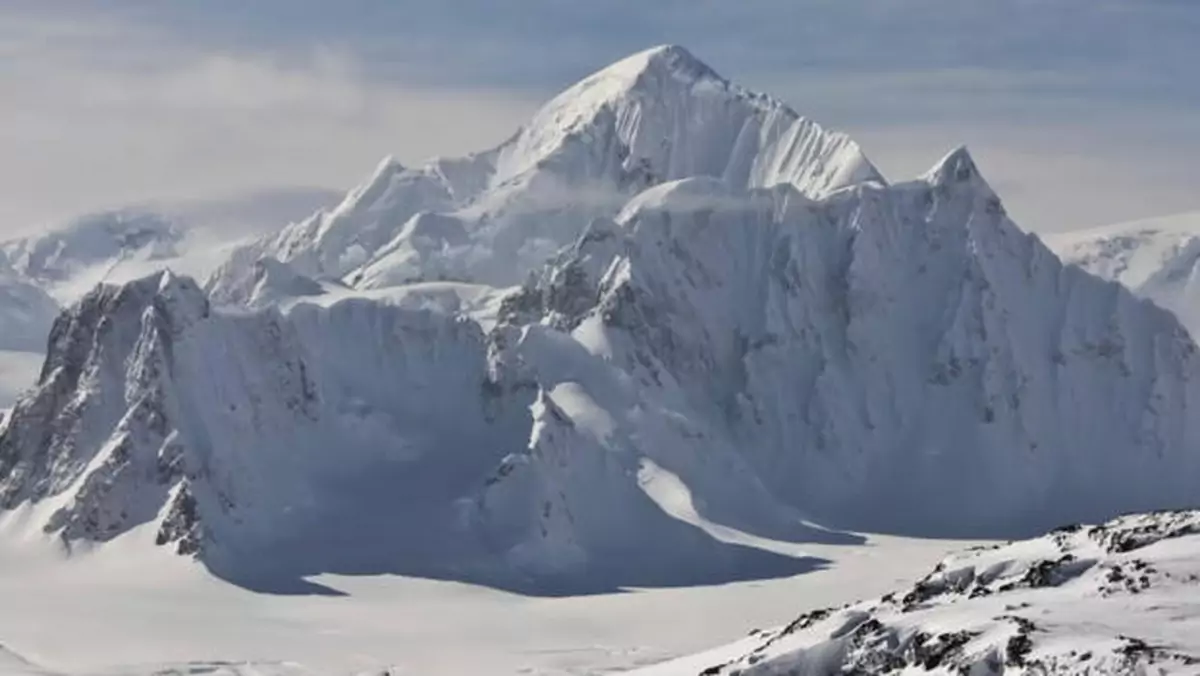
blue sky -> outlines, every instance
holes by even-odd
[[[507,135],[545,98],[596,68],[649,45],[682,43],[728,78],[782,97],[804,114],[854,135],[889,176],[897,180],[917,173],[954,145],[966,142],[1019,221],[1033,230],[1065,229],[1200,208],[1194,171],[1200,147],[1200,3],[1190,0],[613,0],[582,2],[575,0],[171,0],[0,0],[0,184],[11,188],[0,215],[9,224],[41,223],[77,211],[154,198],[205,197],[280,185],[350,186],[388,152],[408,161],[483,148]]]

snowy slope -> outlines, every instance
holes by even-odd
[[[814,203],[786,187],[740,196],[707,179],[692,179],[649,190],[632,201],[615,224],[587,232],[576,248],[513,306],[558,328],[604,365],[612,383],[538,366],[540,333],[526,330],[531,363],[551,388],[574,380],[613,421],[547,414],[515,471],[488,491],[500,493],[510,481],[545,481],[548,501],[563,481],[559,454],[572,459],[593,486],[597,475],[583,466],[586,457],[648,459],[703,495],[711,519],[765,527],[747,492],[724,493],[736,476],[757,476],[775,498],[825,523],[856,528],[961,535],[1020,533],[1120,510],[1189,503],[1197,466],[1195,425],[1187,407],[1196,395],[1196,347],[1170,315],[1074,268],[1065,268],[1038,241],[1013,225],[965,152],[960,149],[919,181],[888,188],[867,185]],[[531,515],[531,537],[547,521]]]
[[[724,579],[738,571],[773,575],[810,569],[814,563],[728,545],[659,510],[624,473],[594,496],[596,509],[622,501],[623,511],[594,524],[593,560],[520,559],[502,513],[489,509],[485,523],[464,500],[486,485],[504,458],[522,452],[536,423],[529,412],[538,384],[490,354],[496,347],[474,321],[438,309],[351,298],[324,306],[297,304],[287,311],[215,312],[192,281],[163,274],[120,287],[99,288],[56,322],[42,379],[34,396],[19,403],[0,436],[0,500],[5,508],[31,507],[30,522],[69,541],[107,541],[153,523],[156,541],[184,554],[197,554],[222,575],[292,577],[321,572],[393,572],[462,578],[520,588],[535,574],[537,591],[610,588],[620,583],[659,584]],[[537,358],[592,365],[565,341]],[[291,567],[246,570],[267,551]],[[746,503],[761,489],[751,477],[728,486],[746,492]],[[645,549],[637,559],[605,556],[636,544]],[[813,533],[815,541],[846,539],[835,534]],[[514,506],[513,520],[525,519],[524,503]],[[629,531],[630,519],[637,519],[641,532]]]
[[[749,554],[720,540],[720,526],[800,541],[834,537],[799,524],[802,513],[836,525],[937,534],[1028,532],[1045,524],[1191,500],[1196,472],[1196,428],[1185,410],[1196,389],[1194,346],[1170,315],[1059,261],[1009,222],[964,150],[954,152],[924,179],[894,187],[864,186],[815,203],[790,187],[736,194],[714,179],[690,179],[653,188],[633,200],[613,224],[597,224],[547,269],[540,282],[509,297],[491,334],[457,312],[350,298],[324,306],[299,303],[286,311],[215,311],[191,281],[166,275],[95,292],[59,320],[37,396],[18,406],[0,438],[0,497],[9,508],[32,504],[36,523],[69,539],[106,541],[151,522],[159,542],[201,557],[218,571],[279,551],[305,573],[327,570],[419,573],[511,585],[532,578],[536,589],[700,582],[742,570],[800,572],[807,563]]]
[[[810,570],[820,562],[748,543],[731,531],[791,542],[842,542],[851,536],[809,525],[947,536],[1027,535],[1064,522],[1191,503],[1200,473],[1200,422],[1187,412],[1200,391],[1196,346],[1172,315],[1060,260],[1013,224],[964,148],[953,151],[916,181],[887,185],[847,139],[820,131],[771,99],[741,91],[676,47],[634,56],[568,89],[500,150],[412,172],[389,164],[338,208],[235,253],[205,292],[188,278],[166,274],[94,290],[57,320],[38,387],[0,427],[0,507],[21,513],[28,527],[78,546],[136,536],[199,558],[221,576],[275,585],[323,572],[417,574],[551,594],[780,576]],[[419,268],[460,263],[486,281],[529,280],[500,299],[494,284],[436,281],[368,291],[325,278],[369,269],[376,247],[422,251]],[[566,210],[525,209],[563,181],[572,187]],[[428,208],[427,195],[473,196],[455,212]],[[596,184],[617,202],[587,200]]]
[[[972,550],[946,559],[915,585],[873,600],[805,613],[784,627],[758,632],[728,647],[634,672],[642,676],[717,676],[722,674],[820,676],[851,673],[960,674],[1196,674],[1200,668],[1200,564],[1200,512],[1178,512],[1127,516],[1102,525],[1065,527],[1033,540]]]
[[[1045,235],[1044,240],[1064,261],[1077,265],[1091,273],[1123,284],[1139,295],[1173,311],[1194,334],[1200,329],[1200,213],[1188,213],[1080,231]]]
[[[358,288],[376,288],[414,281],[451,280],[507,285],[520,282],[558,248],[571,242],[592,217],[613,215],[628,198],[647,186],[690,176],[712,176],[740,189],[788,182],[806,194],[818,197],[854,183],[883,180],[857,147],[843,135],[825,131],[775,99],[733,86],[681,47],[669,46],[638,53],[589,77],[554,98],[508,141],[489,151],[459,159],[437,159],[421,167],[407,168],[387,158],[363,185],[349,193],[340,205],[264,239],[237,255],[208,284],[218,302],[243,300],[251,265],[265,256],[290,264],[303,276],[341,279]]]

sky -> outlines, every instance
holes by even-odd
[[[31,231],[86,211],[154,201],[220,199],[287,187],[350,188],[389,153],[406,162],[485,149],[509,136],[543,101],[580,78],[632,52],[663,43],[682,44],[725,76],[745,86],[774,94],[808,117],[851,134],[892,181],[914,177],[958,144],[966,144],[1018,223],[1036,231],[1065,230],[1200,209],[1195,169],[1200,152],[1200,1],[1176,0],[432,0],[0,0],[0,235]]]

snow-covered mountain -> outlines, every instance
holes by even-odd
[[[94,276],[97,280],[88,280],[88,286],[105,277],[110,270],[127,261],[160,262],[177,256],[176,246],[183,236],[178,228],[156,213],[133,210],[89,214],[39,234],[0,242],[0,349],[44,354],[50,327],[60,310],[59,302],[69,302],[79,297],[68,294],[64,297],[57,292],[80,276]]]
[[[1139,295],[1173,311],[1195,335],[1200,331],[1200,213],[1186,213],[1087,230],[1047,235],[1043,239],[1064,261],[1077,265],[1098,276],[1122,283]]]
[[[179,256],[177,248],[183,237],[182,229],[156,212],[129,209],[88,214],[44,233],[2,243],[0,249],[12,267],[28,278],[49,284],[60,283],[88,268],[101,265],[111,267],[126,260],[161,261]]]
[[[953,151],[919,179],[890,186],[846,137],[823,130],[772,99],[730,85],[679,47],[637,54],[565,91],[496,151],[408,170],[389,162],[338,207],[235,252],[204,290],[187,278],[164,274],[93,291],[56,320],[39,385],[0,429],[0,506],[70,543],[145,537],[235,576],[264,565],[297,577],[322,572],[402,572],[536,588],[592,589],[792,573],[814,564],[729,542],[728,529],[794,541],[845,538],[805,524],[972,537],[1037,531],[1057,524],[1192,502],[1200,472],[1200,424],[1187,410],[1200,394],[1196,346],[1171,314],[1060,260],[1013,224],[964,148]]]
[[[42,352],[45,348],[46,338],[49,328],[60,311],[59,305],[38,285],[17,272],[0,259],[0,350]]]
[[[50,327],[60,311],[60,305],[36,283],[14,270],[0,256],[0,419],[4,416],[20,392],[32,384],[46,346],[46,338]]]
[[[32,384],[46,344],[46,334],[60,310],[58,303],[37,285],[24,278],[0,261],[0,420],[19,394]]]
[[[798,675],[879,674],[1195,674],[1200,663],[1200,616],[1194,610],[1200,599],[1200,512],[1173,512],[1128,516],[1101,525],[1065,527],[1036,539],[973,550],[945,559],[934,571],[911,587],[872,600],[806,613],[784,627],[760,631],[724,648],[634,672],[640,676]]]
[[[341,204],[251,245],[214,277],[209,286],[218,302],[243,301],[255,261],[267,256],[289,264],[306,277],[340,279],[358,288],[376,288],[414,281],[451,280],[507,285],[522,282],[527,273],[564,245],[571,243],[592,217],[611,216],[632,196],[648,186],[692,176],[712,176],[739,190],[788,183],[811,197],[820,197],[852,184],[882,179],[855,144],[843,135],[826,131],[773,98],[745,90],[725,80],[681,47],[662,47],[636,54],[591,76],[555,97],[509,140],[491,150],[459,159],[441,159],[410,169],[388,158],[362,186],[349,193]]]
[[[16,272],[65,303],[74,302],[99,282],[126,282],[166,268],[202,276],[207,275],[228,256],[229,249],[242,241],[274,232],[333,200],[330,190],[298,189],[264,190],[222,198],[160,203],[86,214],[27,236],[0,242],[0,257]]]
[[[0,410],[9,407],[19,393],[32,384],[38,369],[31,364],[44,356],[49,330],[62,305],[76,301],[100,282],[124,283],[168,267],[188,274],[207,275],[226,258],[231,247],[243,240],[275,230],[332,201],[330,191],[310,187],[256,191],[223,198],[165,203],[87,214],[29,235],[0,242]],[[303,288],[280,283],[272,282],[291,295],[299,295]]]
[[[966,152],[958,149],[920,180],[888,187],[868,183],[814,203],[785,186],[747,194],[731,193],[713,180],[691,179],[651,189],[631,201],[613,226],[594,227],[547,273],[540,285],[516,297],[517,324],[540,316],[615,370],[618,384],[635,383],[636,403],[596,399],[599,409],[619,412],[611,426],[634,430],[627,439],[597,432],[597,456],[617,447],[667,468],[691,487],[704,484],[693,457],[720,458],[723,445],[778,498],[823,522],[854,528],[965,535],[1026,532],[1116,509],[1191,502],[1189,483],[1197,470],[1196,429],[1186,409],[1195,392],[1195,347],[1173,316],[1060,262],[1038,242],[1014,227]],[[579,458],[585,442],[570,437],[560,445]],[[534,453],[531,472],[553,471]],[[706,497],[709,514],[722,514],[719,500]],[[670,419],[675,429],[645,429]]]

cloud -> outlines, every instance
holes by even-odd
[[[440,153],[464,153],[493,145],[509,135],[537,103],[513,93],[480,88],[448,89],[373,81],[364,76],[354,55],[315,45],[303,59],[282,60],[265,53],[216,52],[166,46],[137,27],[110,27],[114,52],[96,62],[90,57],[105,41],[69,22],[28,22],[21,29],[27,35],[86,36],[89,47],[55,41],[0,39],[7,65],[0,73],[0,187],[0,233],[9,234],[88,210],[147,201],[194,198],[281,186],[351,186],[387,153],[413,163]]]
[[[828,126],[849,130],[891,177],[917,174],[952,147],[966,142],[1021,223],[1041,230],[1075,227],[1200,206],[1186,168],[1200,150],[1200,93],[1192,71],[1200,55],[1200,6],[1192,0],[1006,0],[986,3],[955,0],[742,0],[609,0],[597,4],[550,0],[346,0],[179,0],[167,3],[133,3],[116,0],[7,0],[0,11],[0,203],[0,232],[99,207],[174,197],[197,197],[281,185],[349,186],[388,153],[410,162],[435,154],[457,154],[487,147],[511,133],[543,99],[596,68],[650,44],[683,43],[729,78],[777,95]]]

